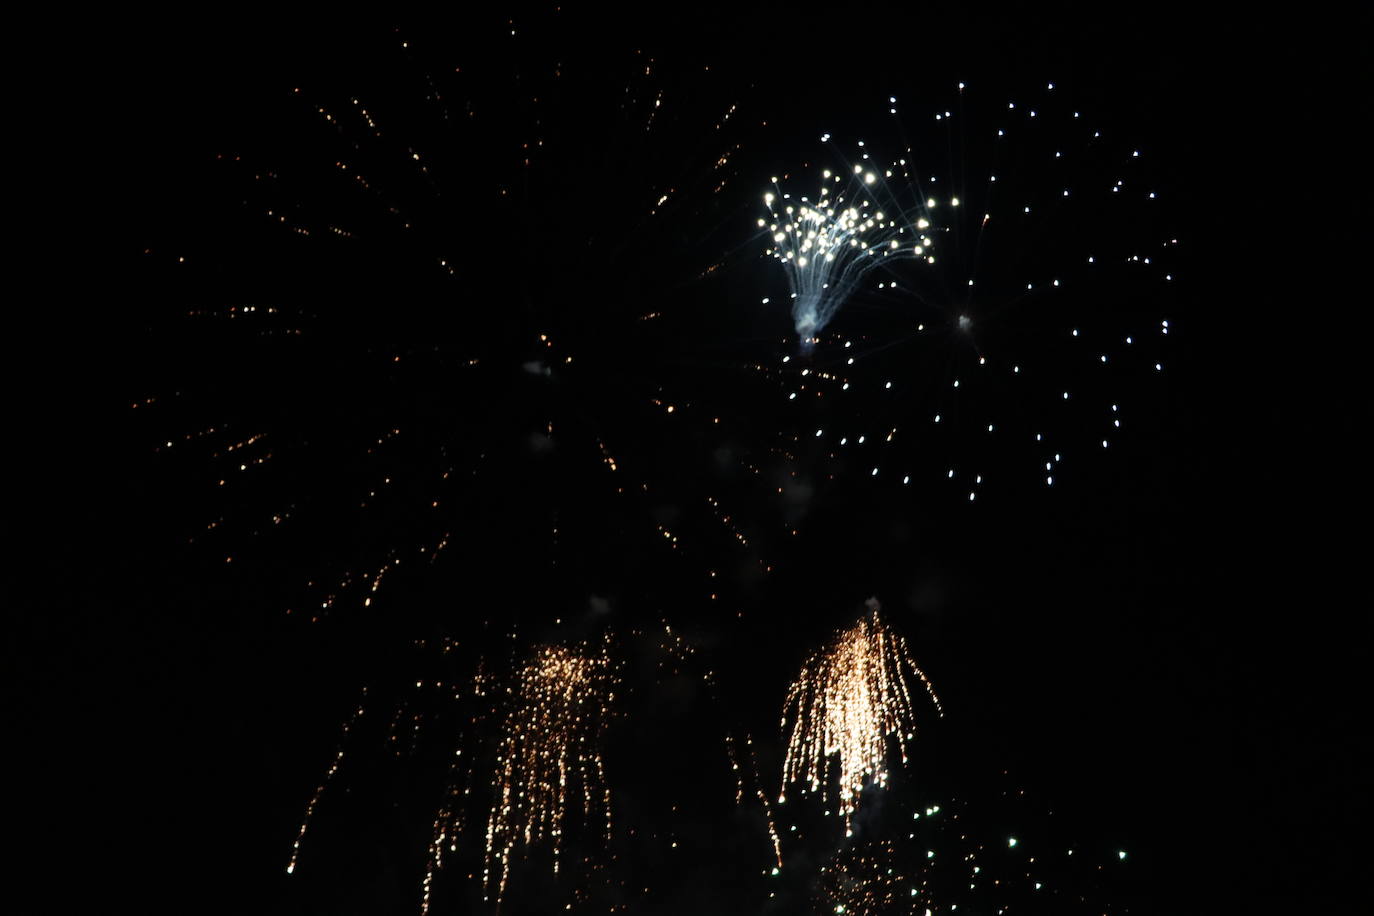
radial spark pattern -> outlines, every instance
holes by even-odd
[[[505,893],[513,855],[517,847],[552,841],[553,870],[557,872],[568,812],[579,809],[589,825],[594,817],[601,817],[608,840],[611,827],[610,795],[601,754],[602,739],[610,719],[616,676],[605,645],[596,650],[550,646],[540,648],[518,674],[501,741],[495,784],[496,795],[488,823],[484,883],[489,893],[494,886],[497,902]]]
[[[765,252],[782,262],[791,288],[792,313],[799,338],[809,345],[848,296],[858,289],[864,275],[896,258],[921,258],[933,264],[930,237],[924,233],[930,224],[914,202],[902,200],[887,181],[894,170],[876,165],[860,141],[858,147],[859,161],[821,170],[816,199],[784,192],[774,178],[774,189],[763,196],[770,218],[757,220],[759,228],[770,232],[772,246]],[[894,165],[905,168],[905,159]]]
[[[940,702],[925,674],[912,663],[904,639],[883,624],[876,600],[869,600],[869,611],[855,625],[839,633],[828,646],[808,659],[789,689],[782,724],[783,732],[789,732],[784,770],[782,800],[789,784],[803,783],[803,789],[828,795],[831,760],[838,766],[839,812],[846,817],[853,813],[866,780],[881,786],[887,780],[887,740],[895,736],[905,764],[905,742],[914,737],[915,721],[907,674],[908,668],[924,685],[939,712]]]

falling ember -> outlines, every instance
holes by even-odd
[[[552,840],[553,870],[557,874],[566,815],[576,805],[589,823],[594,814],[603,817],[606,840],[611,830],[610,795],[601,755],[602,739],[610,718],[617,676],[604,643],[597,651],[579,647],[544,646],[518,671],[497,762],[496,796],[488,823],[483,883],[488,892],[494,882],[498,905],[506,890],[514,848]],[[493,863],[498,863],[499,877],[493,877]]]
[[[839,813],[847,819],[853,812],[866,777],[878,786],[886,783],[886,741],[895,735],[906,763],[905,742],[916,730],[906,669],[920,678],[941,716],[940,702],[925,674],[912,663],[904,639],[883,624],[876,599],[868,600],[869,611],[853,626],[839,633],[829,645],[809,658],[788,690],[781,727],[788,735],[781,801],[789,784],[801,783],[812,792],[819,790],[828,798],[830,759],[836,757],[839,770]]]

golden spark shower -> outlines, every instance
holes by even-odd
[[[838,633],[829,645],[811,656],[789,688],[781,721],[787,744],[780,802],[785,801],[787,786],[800,783],[804,792],[820,792],[823,799],[830,799],[832,762],[838,773],[839,814],[847,818],[853,813],[866,781],[882,787],[887,782],[887,739],[895,737],[904,764],[907,760],[905,743],[915,736],[915,720],[907,671],[921,681],[940,715],[940,701],[926,675],[913,664],[904,639],[884,624],[877,599],[868,600],[868,611],[852,626]]]
[[[589,828],[596,817],[608,841],[611,829],[610,794],[600,749],[615,697],[616,674],[605,644],[598,648],[545,646],[538,649],[517,675],[498,756],[493,806],[487,828],[484,886],[489,896],[494,885],[498,905],[505,892],[515,850],[550,840],[555,874],[559,871],[562,842],[569,811],[579,811]]]

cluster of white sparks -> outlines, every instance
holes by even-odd
[[[853,813],[866,781],[881,786],[887,782],[887,739],[896,737],[903,763],[907,762],[905,742],[914,738],[915,720],[907,670],[920,679],[940,715],[943,711],[929,679],[912,661],[903,638],[883,624],[876,599],[868,601],[869,610],[854,625],[838,633],[830,644],[807,660],[788,690],[781,729],[788,734],[780,803],[785,801],[787,786],[801,782],[804,791],[819,792],[829,797],[831,760],[838,766],[838,811],[846,819]]]
[[[586,820],[600,814],[608,842],[611,831],[610,795],[601,754],[602,739],[610,719],[617,676],[607,648],[546,646],[539,648],[518,673],[498,755],[494,802],[487,827],[484,887],[490,892],[494,884],[498,905],[506,890],[515,848],[550,840],[553,848],[553,870],[557,874],[566,815],[577,804]]]
[[[902,204],[885,181],[907,164],[904,159],[885,169],[871,164],[869,152],[860,153],[861,161],[838,170],[822,169],[816,199],[803,195],[794,201],[791,193],[782,191],[775,176],[772,190],[763,195],[769,218],[758,218],[757,227],[768,232],[773,245],[764,252],[783,263],[791,289],[792,313],[797,333],[804,344],[811,343],[866,274],[893,258],[918,258],[934,264],[928,219],[919,214],[920,208]]]

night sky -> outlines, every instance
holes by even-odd
[[[163,32],[161,23],[123,23],[52,97],[53,110],[92,110],[65,178],[82,184],[51,243],[64,251],[21,339],[21,584],[8,687],[21,913],[83,911],[83,896],[143,912],[420,913],[437,816],[462,808],[457,847],[433,875],[429,912],[494,912],[480,881],[497,754],[521,714],[517,673],[545,645],[608,658],[616,695],[594,733],[612,814],[610,838],[574,804],[555,879],[549,842],[518,846],[501,912],[755,913],[870,912],[1358,912],[1367,907],[1368,726],[1359,697],[1369,662],[1363,528],[1366,464],[1354,441],[1367,420],[1358,286],[1365,187],[1358,129],[1368,22],[1195,22],[1142,10],[1136,17],[836,11],[832,21],[776,7],[622,20],[547,10],[438,21],[279,26],[239,20]],[[941,178],[924,213],[941,229],[951,191],[992,214],[990,235],[935,238],[936,265],[913,260],[867,275],[811,349],[799,346],[762,194],[812,192],[825,134],[889,158],[914,148]],[[940,696],[942,718],[914,679],[906,765],[890,745],[888,787],[864,789],[851,823],[815,797],[778,798],[787,740],[778,726],[789,684],[811,656],[865,616],[870,597]],[[894,870],[898,895],[855,903],[867,856]],[[1006,204],[1057,194],[1043,223]],[[1149,249],[1151,264],[1089,261]],[[1106,138],[1077,131],[1075,110]]]

